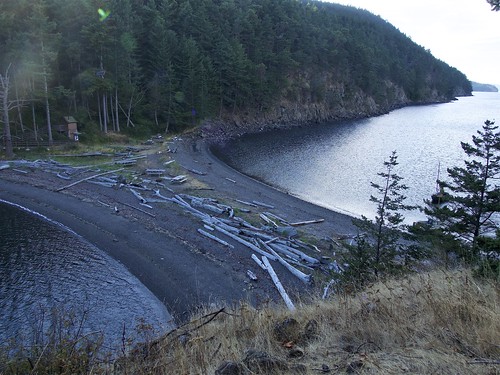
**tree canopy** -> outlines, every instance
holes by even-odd
[[[178,130],[224,113],[237,113],[249,110],[264,113],[282,100],[293,102],[317,102],[336,109],[362,95],[372,98],[377,106],[388,110],[397,103],[397,96],[404,94],[411,103],[451,99],[455,96],[471,93],[470,83],[462,73],[434,57],[384,20],[366,11],[340,5],[310,1],[278,0],[112,0],[104,2],[93,0],[5,0],[0,3],[0,72],[11,64],[11,86],[25,105],[23,111],[34,115],[29,124],[14,123],[13,131],[36,130],[36,123],[50,124],[50,111],[54,112],[52,119],[74,114],[81,122],[99,123],[102,131],[147,128],[150,132],[171,129]],[[332,86],[340,87],[333,96]]]

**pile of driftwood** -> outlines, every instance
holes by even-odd
[[[295,238],[297,234],[296,226],[323,222],[323,219],[290,222],[278,215],[271,212],[275,207],[267,203],[256,201],[235,200],[236,207],[221,203],[214,199],[184,194],[177,194],[165,184],[177,184],[185,182],[189,178],[185,175],[172,176],[166,175],[166,169],[145,169],[139,178],[137,174],[131,182],[126,182],[119,172],[139,158],[128,155],[112,163],[117,164],[121,167],[107,171],[96,170],[95,166],[91,167],[75,167],[52,161],[17,161],[9,166],[14,165],[14,170],[24,171],[34,168],[56,174],[59,178],[73,181],[55,190],[60,191],[84,182],[98,184],[104,187],[128,190],[138,201],[137,205],[116,202],[154,218],[154,204],[173,204],[177,205],[200,220],[202,227],[197,230],[199,234],[225,247],[233,249],[233,243],[238,243],[249,250],[249,254],[259,267],[267,271],[288,307],[293,310],[294,306],[274,271],[270,261],[279,262],[293,275],[306,284],[312,283],[311,271],[320,266],[320,260],[308,254],[319,254],[320,250],[316,246],[305,243]],[[253,225],[235,214],[235,212],[249,212],[256,209],[261,223]],[[257,276],[249,269],[246,273],[250,279],[256,280]],[[166,167],[174,161],[165,162]],[[106,203],[98,201],[99,203],[112,207]],[[202,173],[195,171],[187,169],[193,173]]]

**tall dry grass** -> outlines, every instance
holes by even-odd
[[[303,364],[302,373],[317,374],[328,369],[332,372],[348,372],[364,374],[500,374],[500,300],[498,284],[474,279],[469,270],[455,271],[437,271],[374,284],[364,291],[354,295],[335,295],[329,300],[316,299],[311,303],[303,304],[293,313],[270,306],[259,310],[243,304],[238,309],[207,311],[188,325],[180,328],[161,340],[126,359],[123,365],[133,373],[142,374],[214,374],[218,366],[225,361],[241,362],[247,349],[255,349],[285,361],[290,365]],[[291,342],[281,343],[274,333],[276,325],[290,317],[297,321],[295,338],[290,332]],[[318,322],[318,334],[316,339],[303,341],[301,333],[309,321]],[[299,346],[304,355],[294,359],[290,358],[291,351]]]
[[[200,312],[189,322],[159,339],[148,338],[146,343],[136,347],[128,355],[111,362],[96,362],[80,370],[72,365],[71,372],[60,371],[51,373],[133,374],[214,374],[219,366],[226,361],[242,364],[248,350],[252,349],[267,353],[270,357],[288,366],[291,370],[279,370],[274,373],[294,374],[346,373],[363,374],[500,374],[500,305],[499,284],[475,279],[469,270],[437,271],[412,275],[398,280],[379,282],[356,294],[336,294],[328,300],[316,299],[311,302],[300,304],[294,313],[272,305],[256,309],[244,303],[236,308],[212,307]],[[11,368],[4,367],[4,374],[24,373]],[[40,370],[32,373],[47,373]]]

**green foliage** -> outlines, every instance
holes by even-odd
[[[99,121],[101,130],[106,131],[109,123],[113,131],[132,130],[142,121],[156,128],[180,130],[221,114],[245,111],[265,111],[283,97],[339,105],[351,94],[362,92],[372,97],[381,108],[390,108],[394,103],[394,87],[402,88],[408,97],[415,102],[450,99],[457,95],[471,93],[470,83],[463,74],[441,62],[385,21],[365,11],[330,3],[277,0],[170,1],[166,0],[110,0],[104,5],[93,0],[0,1],[0,72],[12,63],[12,80],[25,101],[37,100],[48,95],[51,107],[58,114],[73,115],[81,109],[91,121]],[[346,98],[332,99],[325,76],[347,89]],[[311,77],[311,81],[299,87],[291,87],[290,82],[298,75]],[[23,108],[23,116],[30,117],[30,107]],[[46,94],[43,89],[44,79],[49,86]],[[37,105],[37,112],[44,109]]]
[[[359,231],[355,245],[349,247],[345,261],[349,266],[346,272],[346,277],[362,282],[365,282],[382,274],[391,273],[401,269],[413,260],[421,255],[419,250],[413,242],[410,234],[406,231],[407,226],[403,224],[404,218],[402,211],[415,209],[415,207],[404,204],[406,197],[403,192],[409,188],[401,182],[402,178],[395,173],[395,169],[398,164],[395,150],[387,161],[383,161],[384,171],[377,174],[380,178],[380,183],[371,183],[377,194],[370,197],[370,201],[377,205],[377,213],[374,221],[363,216],[361,220],[356,218],[353,222]]]
[[[493,11],[499,11],[500,9],[500,0],[487,0],[487,1],[491,6]]]
[[[439,182],[440,187],[448,193],[446,205],[434,205],[428,201],[425,211],[443,232],[461,240],[468,249],[466,256],[468,260],[476,259],[484,243],[483,237],[498,234],[500,206],[500,187],[497,182],[500,177],[500,134],[493,122],[486,120],[481,130],[477,131],[478,136],[472,136],[472,144],[462,142],[462,148],[467,157],[463,167],[454,167],[448,169],[449,180]]]

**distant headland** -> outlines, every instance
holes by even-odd
[[[486,92],[498,92],[499,90],[497,86],[492,84],[486,84],[474,82],[471,82],[473,91]]]

